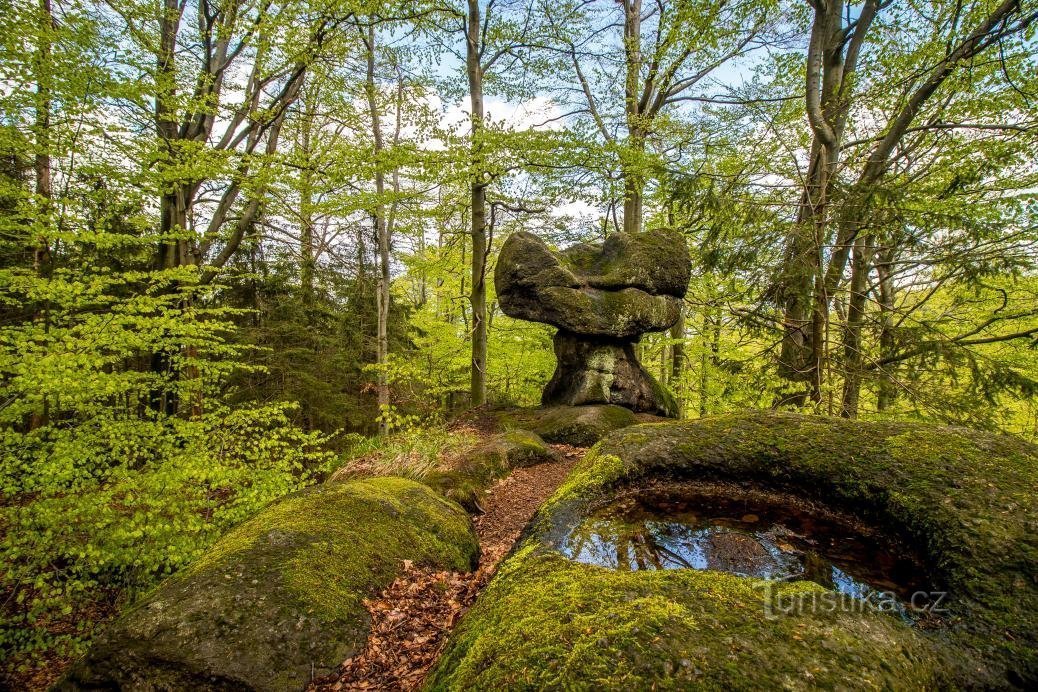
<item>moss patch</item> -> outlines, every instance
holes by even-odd
[[[530,466],[554,460],[556,455],[553,449],[549,447],[541,436],[531,431],[515,429],[506,432],[500,435],[499,442],[504,450],[510,468],[516,468]]]
[[[301,689],[314,673],[329,672],[365,644],[369,619],[361,600],[387,586],[399,572],[405,559],[446,569],[471,570],[478,556],[478,543],[467,514],[419,483],[401,478],[385,477],[312,488],[279,502],[228,534],[207,556],[162,585],[113,624],[63,683],[69,689],[102,685],[127,687],[144,680],[157,688],[221,689],[246,687],[261,690]]]
[[[480,511],[482,496],[494,481],[507,475],[511,469],[546,462],[555,459],[555,452],[537,434],[527,430],[515,429],[495,434],[474,448],[427,473],[422,481],[444,496],[460,504],[469,511]]]
[[[592,450],[537,515],[523,543],[461,626],[435,673],[434,686],[445,688],[506,684],[530,687],[585,683],[608,687],[928,687],[937,686],[998,687],[1038,685],[1038,448],[1017,438],[925,424],[866,423],[797,415],[755,413],[689,422],[633,426],[611,434]],[[763,582],[691,571],[619,573],[567,562],[551,549],[559,536],[618,490],[653,480],[724,480],[790,492],[856,516],[903,539],[921,553],[950,594],[944,628],[934,631],[914,630],[883,613],[821,614],[772,621],[759,617],[762,601],[748,595]],[[628,592],[634,600],[657,597],[644,612],[624,610]],[[584,616],[585,637],[570,624]],[[625,626],[628,640],[614,639]],[[618,661],[615,675],[608,671],[612,659]]]
[[[590,405],[586,406],[558,406],[540,409],[519,409],[499,412],[499,419],[504,427],[522,427],[533,431],[548,442],[564,443],[579,446],[591,446],[609,433],[619,429],[634,425],[645,418],[640,418],[628,409],[613,405]]]
[[[924,688],[936,679],[937,661],[926,642],[892,617],[878,613],[850,613],[837,610],[807,615],[771,615],[767,606],[777,596],[786,599],[806,593],[824,593],[823,588],[803,582],[777,585],[722,573],[685,570],[622,572],[573,563],[556,554],[527,552],[514,557],[460,626],[428,684],[431,689],[560,689],[572,687],[614,689],[705,689],[840,688]]]

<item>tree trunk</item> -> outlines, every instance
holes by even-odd
[[[624,233],[638,233],[642,226],[644,179],[638,168],[641,164],[641,156],[644,152],[647,125],[640,110],[641,56],[641,0],[624,0],[624,45],[626,69],[625,78],[625,111],[628,131],[627,160],[620,160],[624,184],[624,202],[623,225]]]
[[[40,229],[33,241],[33,268],[38,278],[45,279],[51,275],[50,231],[52,208],[51,115],[52,103],[51,78],[51,33],[55,27],[50,0],[40,0],[39,7],[38,45],[36,59],[36,75],[37,81],[34,134],[36,151],[34,167],[35,171],[35,190],[37,198],[37,223]],[[44,394],[41,407],[29,416],[28,426],[31,431],[47,424],[50,412],[49,399]],[[45,300],[35,308],[35,321],[41,323],[45,332],[49,331],[49,303]]]
[[[843,360],[844,382],[841,416],[845,418],[858,418],[860,392],[862,381],[862,327],[865,319],[868,284],[867,278],[870,272],[873,246],[872,239],[862,236],[855,240],[849,298],[844,335],[844,356]]]
[[[389,255],[390,241],[384,201],[385,189],[385,177],[383,155],[385,148],[378,105],[375,78],[375,26],[369,26],[367,36],[367,74],[366,89],[374,143],[374,153],[376,162],[375,175],[376,202],[374,212],[375,229],[378,249],[379,270],[376,295],[377,320],[376,333],[377,396],[380,413],[380,432],[385,435],[389,430],[386,414],[390,405],[390,393],[386,369],[388,358],[388,329],[390,294],[390,268]]]
[[[301,126],[300,147],[304,163],[300,175],[300,283],[304,305],[308,307],[312,304],[314,296],[315,250],[314,246],[315,220],[313,197],[314,162],[313,157],[312,134],[314,111],[304,103]]]
[[[704,346],[700,360],[700,390],[699,413],[700,417],[707,415],[711,412],[710,396],[708,392],[712,373],[719,364],[720,340],[721,322],[719,309],[710,306],[704,310],[702,336]]]
[[[484,123],[482,68],[480,61],[480,39],[482,25],[478,0],[468,0],[468,9],[466,43],[466,64],[470,95],[470,110],[472,163],[470,191],[472,248],[471,255],[471,287],[470,300],[472,312],[471,331],[472,335],[470,400],[473,407],[483,405],[486,401],[487,334],[486,315],[486,272],[487,250],[486,227],[486,185],[483,179],[481,145],[480,137]]]
[[[829,2],[811,2],[814,12],[807,58],[806,81],[806,108],[812,133],[812,146],[797,218],[787,244],[782,273],[778,281],[783,312],[783,336],[778,363],[780,376],[790,381],[807,383],[807,391],[784,400],[801,405],[808,395],[816,402],[820,401],[824,377],[829,298],[825,281],[819,278],[823,268],[822,254],[831,234],[827,221],[832,188],[839,163],[839,152],[850,105],[850,87],[863,41],[878,10],[879,0],[866,0],[852,32],[844,27],[844,0],[833,0]]]
[[[891,274],[891,269],[895,254],[891,248],[885,248],[880,251],[879,260],[876,264],[879,288],[880,330],[879,344],[880,361],[893,357],[895,348],[894,325],[895,291]],[[896,365],[892,364],[880,370],[878,386],[877,407],[878,412],[885,412],[895,403],[897,392],[895,378],[888,373],[887,369],[895,369]]]
[[[678,405],[678,418],[682,418],[684,403],[682,377],[685,354],[684,340],[685,336],[685,311],[683,305],[678,318],[670,331],[670,336],[673,342],[671,346],[670,379],[670,384]]]

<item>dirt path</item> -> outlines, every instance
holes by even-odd
[[[405,571],[377,598],[364,602],[372,616],[372,631],[365,650],[344,662],[337,678],[318,681],[310,688],[314,690],[409,690],[419,687],[444,646],[447,636],[462,615],[473,603],[536,510],[559,486],[574,464],[584,453],[584,449],[563,445],[552,445],[559,454],[560,460],[515,470],[492,487],[484,503],[485,512],[474,520],[481,547],[481,558],[477,571],[470,573],[434,571],[405,564]]]

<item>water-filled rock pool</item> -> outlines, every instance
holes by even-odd
[[[724,571],[741,576],[780,580],[810,580],[834,591],[904,615],[923,612],[932,600],[933,586],[918,557],[897,541],[854,520],[783,495],[726,486],[695,484],[674,484],[628,491],[613,502],[590,513],[562,538],[558,550],[574,561],[620,570],[687,569]]]

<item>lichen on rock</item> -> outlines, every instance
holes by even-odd
[[[313,676],[329,673],[365,644],[370,621],[361,601],[388,585],[402,568],[404,560],[445,569],[466,570],[475,567],[479,547],[470,519],[462,510],[419,483],[401,478],[383,477],[315,487],[279,501],[217,542],[206,556],[162,584],[112,624],[58,686],[58,690],[117,689],[271,690],[302,689]]]

